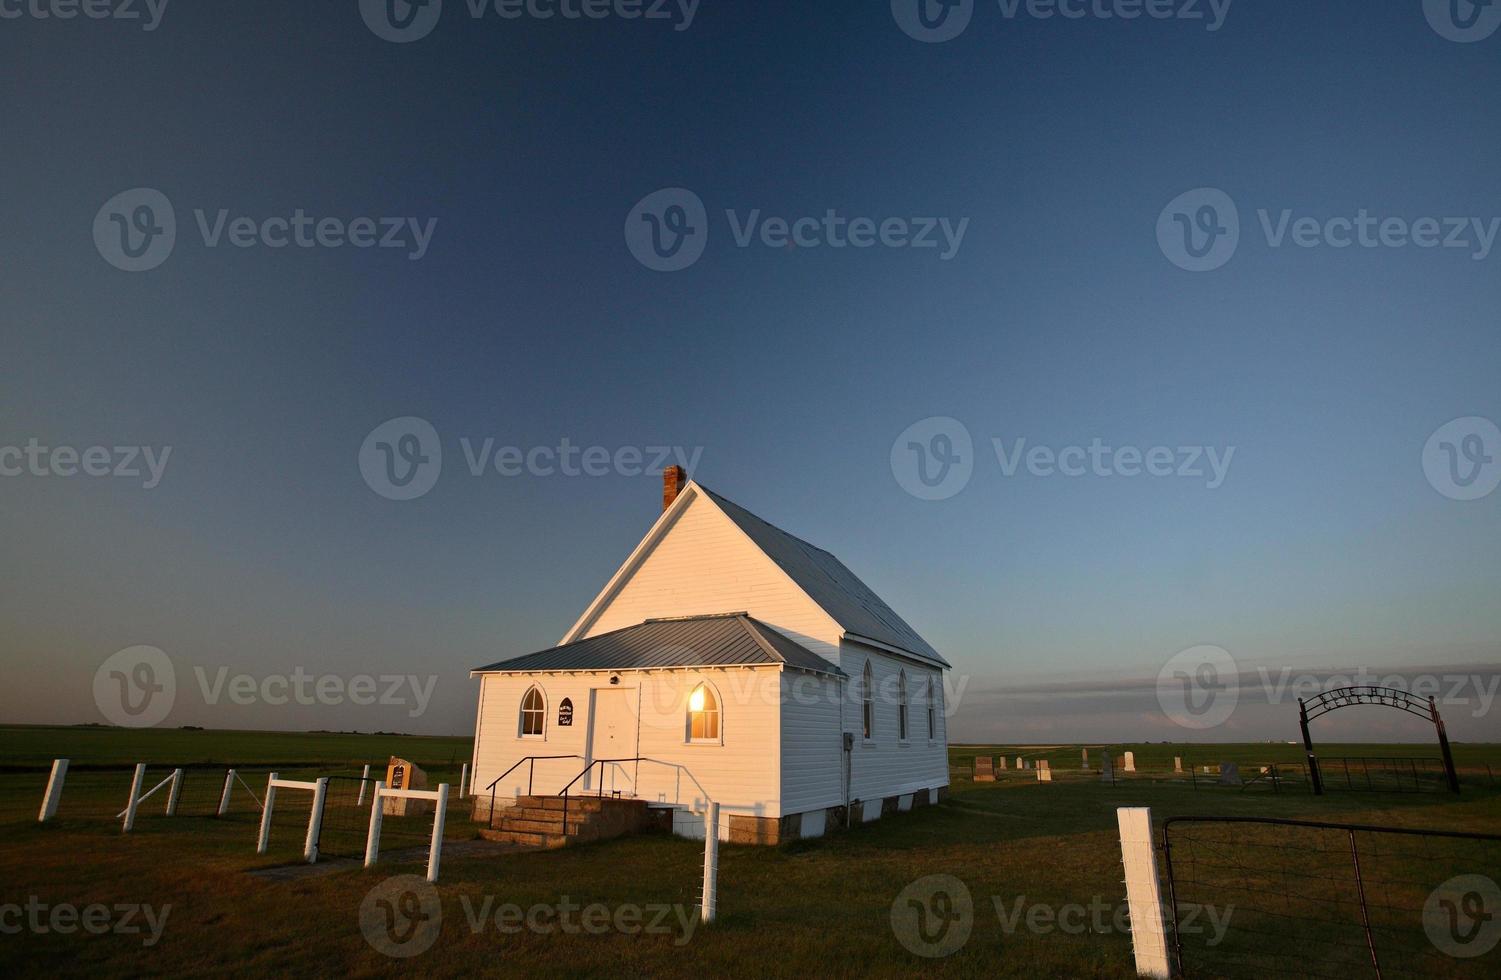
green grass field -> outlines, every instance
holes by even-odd
[[[290,776],[357,772],[396,753],[414,759],[439,779],[454,779],[468,740],[377,736],[85,729],[3,728],[0,737],[0,928],[6,906],[141,904],[167,916],[159,935],[61,932],[49,925],[0,934],[0,970],[7,974],[176,975],[204,972],[393,975],[415,969],[430,975],[622,976],[895,976],[920,972],[946,976],[1133,976],[1131,940],[1110,921],[1124,897],[1116,807],[1150,805],[1156,825],[1171,815],[1257,816],[1501,833],[1501,791],[1487,785],[1484,765],[1501,763],[1501,746],[1456,746],[1466,783],[1463,794],[1310,793],[1293,787],[1234,789],[1172,777],[1174,754],[1200,766],[1230,760],[1249,767],[1301,758],[1298,746],[1114,746],[1135,750],[1140,774],[1109,784],[1077,771],[1080,746],[953,746],[948,802],[779,848],[722,846],[718,922],[695,929],[676,918],[698,905],[703,844],[664,836],[642,836],[551,852],[491,854],[454,848],[443,863],[435,944],[412,961],[377,952],[362,931],[362,901],[389,876],[422,872],[416,858],[291,881],[267,881],[247,871],[297,861],[307,808],[279,799],[271,855],[253,852],[258,815],[247,793],[238,792],[229,819],[209,817],[224,774],[212,764],[235,763],[263,778],[271,763]],[[972,932],[956,953],[939,959],[922,959],[905,948],[893,928],[893,904],[907,886],[931,874],[962,880],[973,900]],[[123,768],[76,771],[55,824],[35,823],[50,756],[66,749],[77,767],[149,761],[153,775],[190,763],[180,816],[167,820],[152,798],[128,837],[111,818],[124,802],[129,777]],[[1371,855],[1365,872],[1394,909],[1420,903],[1427,876],[1490,860],[1475,871],[1501,875],[1501,853],[1495,847],[1435,855],[1431,867],[1394,852]],[[501,929],[497,909],[568,904],[663,915],[661,932]],[[1265,940],[1252,930],[1227,942],[1298,956],[1294,972],[1320,963],[1342,977],[1369,975],[1323,932]],[[1048,758],[1061,777],[1050,785],[1010,770],[994,784],[969,780],[972,757],[985,752]],[[1244,907],[1268,881],[1273,856],[1237,878],[1216,877],[1201,898],[1240,905],[1233,928],[1258,924]],[[1014,909],[1108,908],[1102,927],[1067,932],[1007,918]],[[1434,975],[1495,976],[1501,951],[1476,960],[1435,959]],[[1338,755],[1433,755],[1426,746],[1338,746]],[[1338,909],[1327,880],[1299,886],[1309,907]],[[474,837],[462,809],[450,818],[450,843]],[[1256,855],[1258,829],[1228,840]],[[421,837],[418,827],[394,832],[398,845]],[[1207,869],[1212,853],[1206,845],[1195,857]]]

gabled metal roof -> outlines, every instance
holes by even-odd
[[[948,667],[948,662],[875,593],[833,555],[780,529],[702,485],[696,484],[771,559],[815,602],[853,638],[872,640]]]
[[[767,625],[742,613],[654,620],[474,669],[475,673],[543,672],[580,670],[633,670],[782,664],[799,669],[834,675],[843,675],[836,666]]]

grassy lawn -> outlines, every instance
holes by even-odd
[[[23,931],[0,935],[0,972],[7,974],[173,975],[222,970],[257,973],[393,975],[415,969],[431,975],[619,976],[626,974],[681,976],[889,976],[921,972],[945,976],[1133,976],[1130,938],[1108,922],[1124,896],[1115,810],[1122,805],[1150,805],[1156,825],[1171,815],[1265,816],[1501,833],[1501,791],[1468,784],[1464,794],[1331,794],[1214,787],[1147,773],[1109,785],[1079,773],[1048,785],[1011,772],[995,783],[970,783],[967,767],[980,749],[955,746],[949,802],[781,848],[721,847],[719,922],[696,930],[678,918],[698,905],[703,844],[664,836],[646,836],[544,853],[477,854],[455,849],[445,858],[436,897],[442,916],[435,944],[412,962],[377,953],[361,931],[361,902],[390,875],[422,871],[416,859],[280,883],[253,877],[248,871],[297,859],[307,806],[280,798],[271,856],[254,854],[257,813],[245,793],[228,819],[207,817],[223,775],[207,769],[177,818],[163,818],[154,796],[129,837],[107,818],[124,805],[118,770],[80,774],[55,825],[34,823],[45,772],[0,772],[0,903],[140,903],[168,913],[157,943],[144,936]],[[403,753],[448,779],[468,752],[465,739],[201,732],[122,732],[106,729],[6,729],[0,766],[40,765],[54,745],[67,744],[76,763],[151,761],[154,774],[186,761],[260,763],[260,793],[265,763],[277,763],[290,775],[358,771],[358,764]],[[944,959],[920,959],[903,946],[892,929],[892,902],[914,880],[943,873],[962,880],[973,900],[973,931],[960,949]],[[495,918],[501,906],[561,905],[639,906],[648,922],[662,909],[662,932],[502,931]],[[1176,753],[1202,765],[1231,758],[1245,766],[1287,760],[1280,746],[1182,747],[1136,746],[1138,765],[1169,769]],[[1009,926],[1003,914],[1025,907],[1103,906],[1110,910],[1104,929],[1074,933]],[[1006,752],[1078,767],[1079,747],[1004,747]],[[1479,961],[1453,961],[1455,975],[1497,975],[1497,952]],[[1467,769],[1501,757],[1501,749],[1465,746],[1455,749]],[[1394,755],[1423,746],[1341,747],[1339,753]],[[450,840],[473,837],[473,826],[459,814],[450,822]],[[1367,873],[1383,883],[1378,854]]]

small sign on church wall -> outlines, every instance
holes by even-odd
[[[565,697],[561,702],[559,706],[557,723],[559,727],[571,727],[573,719],[573,705],[571,699]]]

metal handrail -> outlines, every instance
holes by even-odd
[[[597,797],[603,798],[603,766],[607,763],[615,763],[653,761],[644,757],[632,757],[613,759],[594,759],[583,770],[567,783],[559,794],[563,801],[562,816],[562,830],[565,837],[567,833],[567,824],[569,793],[571,787],[590,772],[598,764],[601,768],[601,777]]]
[[[578,759],[584,758],[576,754],[566,754],[562,755],[535,755],[523,757],[489,784],[486,789],[490,790],[490,801],[489,824],[490,829],[494,829],[496,786],[500,781],[524,763],[530,763],[528,778],[528,795],[532,795],[533,780],[535,769],[535,763],[539,758],[544,760],[573,758]]]

